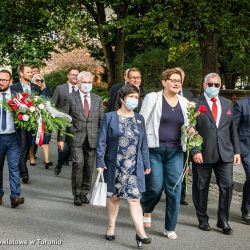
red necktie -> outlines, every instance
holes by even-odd
[[[216,103],[217,99],[214,97],[212,98],[211,99],[212,103],[213,101],[212,107],[212,111],[213,117],[216,123],[217,115],[217,104]]]
[[[88,95],[84,95],[84,111],[86,116],[90,115],[89,114],[89,104],[87,99]]]

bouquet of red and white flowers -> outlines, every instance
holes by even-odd
[[[182,126],[181,140],[183,145],[185,145],[186,153],[186,158],[183,171],[181,177],[177,182],[174,187],[175,190],[175,188],[179,182],[185,178],[186,178],[186,183],[188,184],[188,175],[190,167],[190,158],[189,160],[190,155],[190,151],[192,148],[196,148],[201,150],[201,146],[203,142],[203,139],[196,130],[195,127],[197,122],[197,118],[200,114],[201,112],[198,108],[198,112],[196,109],[196,104],[193,102],[189,102],[187,108],[187,112],[188,124]],[[188,185],[186,185],[186,190],[188,186]]]
[[[55,109],[52,105],[49,99],[42,96],[38,96],[34,93],[19,93],[11,99],[4,103],[4,107],[8,110],[12,112],[15,124],[20,128],[24,129],[28,131],[34,131],[34,135],[36,135],[36,143],[41,146],[43,141],[44,133],[48,133],[49,134],[58,130],[62,131],[66,131],[66,128],[70,125],[72,118],[68,115]]]

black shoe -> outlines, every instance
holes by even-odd
[[[152,240],[151,238],[140,238],[136,233],[136,240],[138,248],[142,248],[142,244],[150,244]]]
[[[75,195],[74,198],[74,205],[77,206],[81,206],[82,205],[82,201],[80,196],[79,195]]]
[[[0,205],[2,205],[2,197],[0,197]]]
[[[36,163],[35,162],[33,163],[30,162],[30,166],[36,166]]]
[[[179,203],[182,205],[188,205],[189,203],[185,200],[184,200]]]
[[[233,233],[233,231],[229,225],[228,222],[219,222],[218,220],[217,225],[217,227],[222,229],[222,232],[225,234],[229,235]]]
[[[15,208],[24,203],[24,197],[17,197],[13,199],[11,199],[11,208]]]
[[[250,212],[242,212],[242,219],[248,224],[250,224]]]
[[[24,176],[23,178],[22,176],[22,182],[25,184],[27,184],[29,180],[29,177],[28,176]]]
[[[83,204],[89,204],[89,201],[86,195],[81,195],[80,197]]]
[[[53,165],[53,162],[51,162],[45,163],[44,161],[45,167],[45,169],[49,169],[49,167]]]
[[[62,166],[60,165],[56,165],[56,167],[54,169],[54,174],[57,176],[60,174]]]
[[[106,235],[105,236],[106,240],[112,241],[115,240],[115,235],[113,234],[114,235],[109,235],[107,234],[108,228],[112,228],[112,226],[108,226],[107,228]]]
[[[199,224],[199,229],[203,230],[204,231],[210,231],[210,226],[208,222],[206,221],[200,221]]]

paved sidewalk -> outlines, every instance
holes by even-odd
[[[137,249],[135,239],[135,231],[129,213],[128,205],[123,200],[118,216],[116,232],[116,240],[113,242],[109,242],[104,239],[105,229],[107,221],[107,213],[106,208],[102,208],[85,205],[79,207],[73,206],[73,197],[71,193],[71,179],[70,181],[71,170],[71,166],[64,166],[60,175],[56,178],[53,171],[54,166],[48,170],[44,169],[43,163],[42,150],[39,149],[37,164],[35,167],[29,166],[30,176],[30,184],[22,185],[22,194],[25,198],[25,203],[17,209],[10,209],[8,175],[7,168],[5,165],[4,174],[4,183],[5,195],[3,200],[3,204],[0,208],[0,229],[1,233],[0,238],[0,249],[11,249],[24,250],[28,249],[57,250],[80,250]],[[164,202],[160,202],[154,211],[152,228],[147,231],[148,235],[152,238],[152,244],[143,246],[143,249],[162,250],[168,249],[175,250],[233,250],[237,249],[242,250],[249,250],[249,244],[250,226],[243,223],[241,219],[240,206],[241,200],[237,191],[234,192],[231,208],[231,215],[230,224],[234,231],[234,234],[230,236],[222,234],[216,227],[216,217],[218,202],[218,191],[216,185],[211,185],[209,196],[209,207],[208,211],[210,218],[211,232],[205,232],[198,229],[197,224],[197,220],[192,202],[191,191],[189,187],[187,198],[189,202],[189,206],[181,206],[180,214],[176,230],[178,237],[177,241],[172,241],[163,236],[163,229],[165,206]],[[51,159],[55,164],[57,157],[56,145],[52,141],[51,146]]]

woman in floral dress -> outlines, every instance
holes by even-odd
[[[106,235],[107,240],[115,240],[115,224],[119,209],[120,198],[128,201],[131,216],[135,225],[136,233],[136,240],[139,247],[143,244],[149,244],[152,238],[148,238],[143,227],[143,215],[140,200],[141,195],[145,190],[145,179],[144,174],[149,174],[150,170],[148,149],[144,121],[143,117],[133,111],[138,105],[139,89],[132,85],[126,85],[119,90],[119,97],[121,101],[121,107],[117,111],[106,113],[101,126],[99,137],[97,144],[97,171],[104,171],[104,176],[108,186],[108,225]]]

